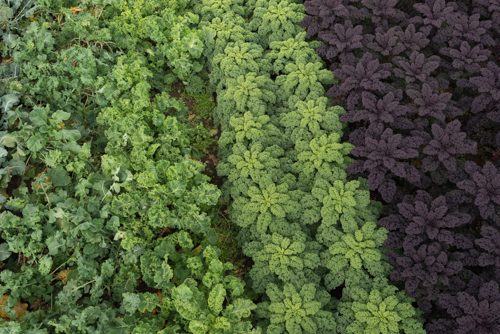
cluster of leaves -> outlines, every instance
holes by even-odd
[[[500,7],[497,1],[454,1],[442,0],[404,1],[306,0],[305,4],[308,14],[303,23],[310,37],[319,39],[323,44],[316,51],[328,63],[340,83],[329,88],[328,95],[347,109],[341,119],[349,124],[349,140],[354,146],[350,171],[354,177],[365,176],[375,197],[384,201],[384,213],[379,223],[390,231],[386,244],[394,267],[392,279],[403,284],[409,294],[415,298],[427,317],[428,333],[450,332],[467,334],[473,330],[483,333],[500,332],[500,319],[493,311],[500,303],[498,291],[490,287],[500,280],[498,249],[500,242],[500,120],[499,103],[500,75],[498,42],[500,37]],[[458,305],[464,290],[474,303],[482,303],[480,307]]]
[[[196,15],[189,11],[188,1],[86,0],[76,5],[71,1],[38,1],[38,9],[12,48],[12,59],[23,68],[18,77],[8,81],[6,88],[11,97],[2,100],[7,128],[0,135],[0,180],[2,191],[0,215],[0,328],[2,333],[192,333],[196,334],[257,333],[248,319],[256,305],[244,296],[245,284],[232,273],[233,265],[221,260],[220,250],[213,246],[216,237],[209,214],[221,193],[203,172],[205,165],[194,159],[188,107],[168,93],[176,79],[197,86],[196,72],[200,70],[203,45]]]
[[[36,8],[36,4],[34,0],[1,0],[0,3],[0,79],[2,83],[9,77],[17,77],[19,70],[18,64],[13,63],[11,56],[12,47],[14,47],[19,36],[19,32],[23,29],[27,21],[26,18],[30,17]],[[0,86],[0,96],[5,94],[4,89]]]
[[[253,265],[248,276],[259,303],[256,312],[258,322],[269,334],[334,333],[362,333],[365,327],[371,333],[423,333],[423,328],[409,298],[388,283],[385,278],[391,270],[382,255],[381,248],[386,236],[386,229],[375,226],[380,206],[370,200],[365,179],[348,180],[346,169],[350,161],[348,154],[353,146],[342,141],[342,126],[340,119],[345,110],[328,104],[324,87],[334,82],[333,76],[323,65],[299,24],[305,16],[303,5],[291,0],[222,1],[218,0],[204,0],[196,7],[202,18],[212,83],[217,96],[216,120],[221,128],[219,174],[227,178],[224,190],[231,220],[241,228],[239,239],[245,254],[253,259]],[[378,306],[379,298],[387,305]],[[373,310],[375,303],[381,310]]]
[[[17,94],[10,92],[6,84],[9,79],[16,78],[19,72],[19,68],[18,64],[14,63],[12,59],[12,53],[17,41],[19,31],[26,25],[27,19],[36,8],[33,0],[1,0],[0,3],[0,109],[0,131],[6,130],[6,116],[7,112],[18,103],[18,98]],[[4,162],[5,152],[0,148],[0,163]]]

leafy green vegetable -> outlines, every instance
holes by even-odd
[[[316,287],[312,284],[305,284],[298,290],[291,284],[285,284],[282,289],[272,283],[268,288],[266,292],[271,302],[261,304],[263,311],[270,312],[270,324],[268,328],[268,333],[288,333],[292,334],[313,333],[330,333],[335,332],[335,323],[331,321],[332,313],[321,310],[322,302],[318,301]]]
[[[395,287],[389,285],[385,279],[379,278],[374,280],[371,287],[365,287],[358,285],[351,288],[345,301],[339,303],[339,311],[345,317],[340,323],[339,332],[344,333],[394,334],[405,333],[425,333],[421,323],[418,320],[418,316],[409,299],[403,293],[398,291]]]
[[[0,293],[9,300],[4,306],[6,320],[0,323],[1,332],[16,333],[258,333],[248,319],[256,306],[245,297],[245,284],[233,274],[234,266],[221,260],[220,251],[212,245],[216,239],[210,215],[221,194],[204,173],[204,164],[192,158],[200,154],[193,149],[188,106],[178,97],[168,94],[177,80],[184,81],[192,93],[200,90],[201,57],[204,51],[202,30],[197,29],[198,17],[188,10],[189,1],[114,1],[88,0],[70,8],[65,1],[39,1],[35,15],[11,48],[14,63],[23,64],[20,76],[9,81],[10,92],[2,97],[2,116],[7,131],[0,132],[0,151],[2,195],[0,218]],[[21,317],[16,310],[20,305],[27,306]]]

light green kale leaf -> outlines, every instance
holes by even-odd
[[[333,225],[339,222],[352,225],[356,223],[357,217],[361,215],[370,204],[369,192],[363,188],[359,180],[354,180],[350,181],[344,180],[335,180],[331,183],[324,179],[320,178],[316,180],[312,193],[315,198],[322,203],[321,214],[323,219],[323,223],[327,225]]]
[[[219,167],[220,175],[227,175],[229,180],[233,182],[240,178],[246,178],[250,177],[254,182],[257,182],[266,174],[274,171],[280,167],[279,157],[282,153],[281,148],[276,146],[270,147],[264,150],[260,142],[252,145],[249,149],[241,144],[236,144],[233,148],[233,153],[227,159],[227,163],[222,162]],[[276,171],[277,175],[280,172]]]
[[[236,111],[242,114],[249,111],[256,116],[260,116],[265,115],[268,105],[276,100],[276,98],[273,81],[267,75],[260,75],[251,72],[234,78],[228,78],[226,84],[226,88],[219,97],[218,102],[219,104],[216,110],[216,116],[221,124],[226,124]]]
[[[197,11],[201,13],[206,20],[211,20],[215,18],[220,17],[227,13],[233,13],[239,15],[243,15],[247,10],[243,0],[202,0]]]
[[[270,303],[263,303],[259,305],[263,310],[269,312],[269,320],[268,333],[273,334],[287,333],[290,334],[305,334],[322,333],[320,334],[334,333],[336,326],[333,316],[330,312],[322,310],[323,305],[317,298],[317,290],[314,284],[305,284],[300,289],[296,289],[293,284],[286,284],[281,288],[274,284],[270,284],[267,289],[267,295],[270,299]]]
[[[236,42],[228,44],[224,50],[224,53],[217,54],[212,60],[212,65],[215,69],[212,80],[219,82],[225,82],[227,78],[236,78],[241,75],[251,72],[260,74],[266,72],[268,66],[262,58],[265,50],[258,44],[245,42]]]
[[[344,165],[348,154],[353,146],[349,143],[341,142],[341,136],[337,133],[332,133],[328,135],[326,134],[313,138],[308,144],[297,147],[298,154],[297,155],[298,162],[296,163],[296,167],[302,170],[307,174],[311,174],[324,169],[330,169],[333,163],[342,166]]]
[[[386,239],[387,231],[382,228],[378,228],[374,222],[367,222],[354,230],[342,231],[332,227],[327,230],[321,230],[320,233],[329,235],[323,235],[323,242],[327,245],[329,245],[328,252],[323,255],[323,263],[330,271],[326,278],[330,287],[336,287],[342,284],[351,272],[358,272],[364,270],[373,276],[386,274],[387,266],[383,259],[382,252],[383,243]]]
[[[269,50],[265,56],[272,65],[273,71],[277,74],[284,70],[286,64],[291,63],[305,63],[303,64],[314,62],[318,60],[318,56],[314,50],[313,43],[306,41],[306,32],[301,32],[296,35],[284,40],[277,40],[270,43]]]
[[[280,100],[286,103],[292,95],[295,102],[297,99],[304,100],[316,99],[322,96],[324,96],[325,92],[323,85],[327,85],[332,84],[334,80],[331,72],[323,67],[322,62],[313,62],[315,63],[300,64],[290,63],[285,66],[284,74],[277,77],[275,82],[283,92],[280,96]]]
[[[287,183],[276,184],[268,178],[260,180],[258,186],[250,186],[245,197],[241,197],[236,199],[233,206],[238,216],[237,223],[244,228],[256,223],[258,233],[265,233],[274,219],[284,219],[289,214],[293,214],[298,210],[299,204],[294,200],[289,192],[289,187]]]
[[[306,101],[299,100],[291,104],[291,111],[282,115],[281,122],[282,125],[293,130],[301,129],[305,129],[315,136],[318,136],[327,132],[341,132],[342,126],[339,117],[344,110],[339,106],[329,107],[328,104],[328,99],[325,97],[320,97],[316,99],[310,99]]]
[[[299,281],[306,281],[304,271],[316,269],[320,263],[316,245],[307,240],[306,234],[297,232],[288,237],[284,236],[277,233],[262,235],[262,241],[249,242],[244,249],[245,254],[252,257],[255,263],[251,271],[267,270],[271,273],[275,274],[281,281],[292,283],[296,283]],[[254,273],[253,276],[259,275]]]
[[[236,142],[252,141],[256,141],[260,138],[264,136],[264,132],[266,128],[270,121],[270,117],[267,115],[254,116],[252,112],[246,112],[241,116],[232,116],[229,123],[233,129],[235,133]]]
[[[288,1],[274,0],[257,0],[255,4],[255,8],[252,19],[249,24],[249,28],[254,31],[257,31],[262,40],[262,42],[266,44],[274,41],[286,40],[295,36],[301,32],[300,23],[303,19],[305,15],[303,5]]]
[[[256,40],[256,34],[246,29],[246,22],[243,17],[232,12],[226,12],[219,16],[215,17],[211,20],[209,15],[203,17],[203,24],[201,28],[203,33],[206,50],[209,59],[213,59],[213,55],[222,53],[226,47],[231,42],[240,42],[242,41],[251,42]]]
[[[339,328],[346,333],[353,334],[363,333],[374,334],[425,334],[420,317],[416,310],[412,305],[412,300],[396,288],[388,283],[386,278],[380,276],[369,280],[371,284],[350,284],[339,306]],[[358,276],[365,276],[363,273]]]

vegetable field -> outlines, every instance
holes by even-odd
[[[500,334],[500,0],[386,0],[0,0],[0,334],[425,334]]]

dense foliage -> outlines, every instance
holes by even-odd
[[[265,334],[346,334],[495,333],[500,331],[500,78],[499,55],[500,7],[497,0],[400,0],[0,0],[0,333]]]
[[[77,5],[70,1],[39,1],[31,19],[22,22],[23,32],[14,38],[4,37],[15,33],[14,25],[24,14],[29,2],[9,1],[0,3],[3,42],[2,63],[16,64],[20,70],[12,77],[2,77],[2,120],[6,124],[0,135],[1,180],[2,190],[0,220],[0,317],[0,332],[8,333],[252,333],[252,325],[246,320],[256,305],[244,296],[244,283],[231,273],[233,266],[220,258],[210,214],[221,193],[203,173],[204,165],[194,158],[202,154],[192,149],[200,133],[194,134],[188,108],[180,98],[175,98],[172,86],[180,79],[194,92],[200,90],[203,44],[197,16],[188,10],[188,1],[112,1],[86,0]]]
[[[385,278],[390,269],[382,255],[381,247],[386,237],[386,229],[375,226],[380,206],[370,200],[365,179],[348,180],[346,170],[352,145],[341,140],[343,128],[340,119],[345,110],[327,103],[324,86],[334,83],[333,76],[323,65],[298,25],[304,18],[304,6],[298,1],[280,0],[232,1],[203,0],[197,8],[202,17],[211,80],[217,95],[216,120],[221,128],[219,173],[227,178],[224,188],[232,221],[242,228],[239,237],[244,253],[254,261],[248,275],[259,304],[255,313],[259,324],[270,334],[277,333],[424,333],[419,317],[409,298],[388,283]]]
[[[500,131],[499,92],[500,76],[499,59],[500,7],[497,1],[447,1],[443,0],[403,1],[306,0],[308,15],[303,22],[310,36],[318,39],[323,43],[317,50],[340,81],[327,92],[332,99],[347,109],[341,119],[349,124],[349,141],[355,146],[352,152],[354,160],[350,167],[351,176],[365,176],[375,197],[384,202],[384,211],[379,223],[390,231],[386,244],[394,269],[391,277],[394,282],[401,282],[427,316],[427,332],[432,333],[495,333],[500,331],[498,283],[500,279],[498,248],[500,241]]]

